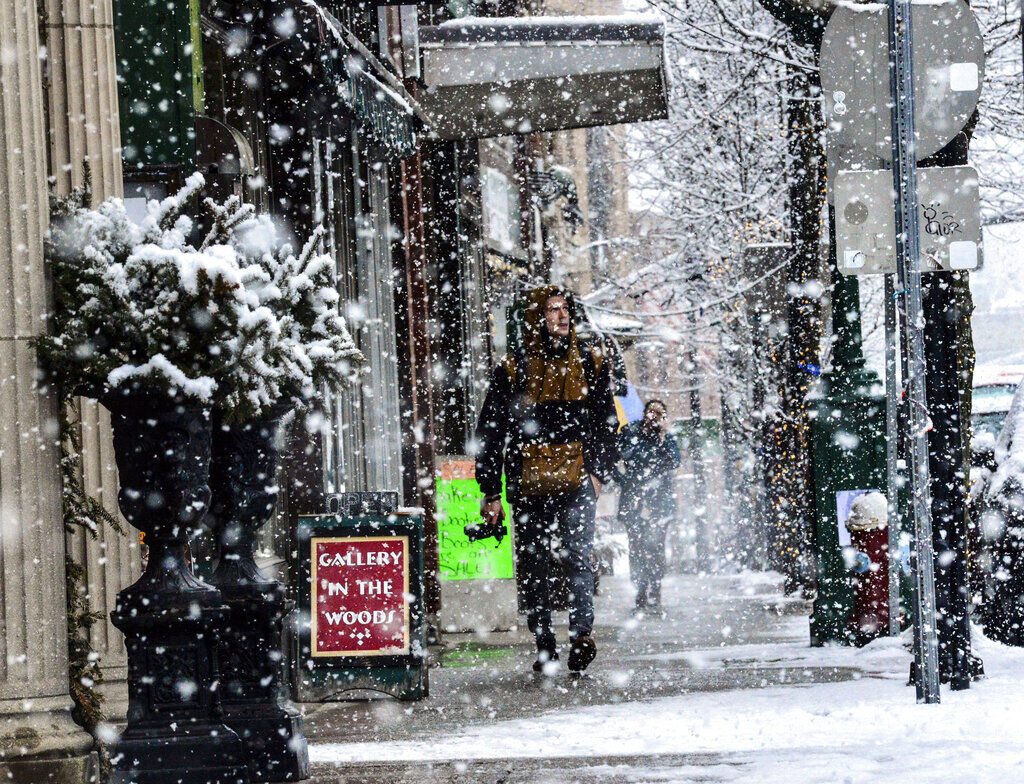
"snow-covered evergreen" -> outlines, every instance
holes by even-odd
[[[55,202],[46,253],[55,286],[54,331],[39,342],[42,361],[52,380],[66,390],[86,389],[95,394],[139,384],[227,409],[234,418],[249,418],[284,400],[310,400],[326,387],[343,383],[361,360],[340,311],[333,259],[317,252],[322,230],[316,230],[298,255],[282,240],[268,217],[256,215],[255,208],[232,196],[223,204],[200,199],[205,185],[202,176],[194,173],[176,195],[148,204],[145,218],[138,225],[129,219],[122,200],[113,198],[89,210],[87,188]],[[199,225],[208,227],[201,244],[192,241]]]

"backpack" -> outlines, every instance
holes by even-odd
[[[519,481],[519,492],[525,496],[544,496],[576,492],[586,480],[582,440],[573,442],[556,444],[529,442],[521,445],[520,450],[522,472]],[[515,420],[520,423],[524,413],[521,408],[521,400],[526,391],[528,380],[527,358],[524,352],[518,352],[514,358],[512,384],[514,401],[513,408]],[[600,355],[596,356],[592,348],[586,346],[580,357],[587,391],[594,388],[602,359]]]

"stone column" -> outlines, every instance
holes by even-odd
[[[123,194],[123,187],[112,4],[110,0],[42,0],[45,5],[46,64],[50,168],[58,193],[66,193],[83,182],[83,164],[88,163],[92,174],[92,186],[95,202]]]
[[[0,619],[0,779],[15,782],[85,782],[96,757],[91,754],[92,738],[72,722],[69,709],[66,633],[66,600],[57,436],[57,414],[54,401],[37,388],[36,357],[29,340],[43,331],[48,295],[42,265],[42,240],[47,220],[45,115],[40,67],[39,19],[35,0],[0,0],[0,199],[0,401]]]
[[[83,183],[84,165],[89,164],[94,204],[123,193],[123,188],[112,5],[110,0],[45,0],[46,71],[50,172],[57,193],[64,194]],[[111,720],[124,720],[127,709],[127,658],[122,634],[110,623],[109,614],[114,608],[117,592],[137,579],[140,572],[139,541],[133,530],[125,536],[105,526],[95,538],[80,530],[68,534],[68,547],[76,561],[86,566],[90,608],[104,615],[91,629],[91,644],[99,655],[104,681],[98,688],[105,697],[104,712]],[[92,400],[79,400],[82,453],[82,476],[86,490],[109,511],[120,518],[117,502],[118,478],[113,456],[109,412]]]
[[[142,571],[138,533],[123,520],[117,508],[118,476],[114,460],[109,412],[93,400],[79,399],[82,452],[82,476],[87,492],[98,500],[122,522],[125,534],[104,525],[95,538],[81,529],[67,534],[67,546],[74,559],[85,567],[90,608],[104,616],[91,627],[90,640],[93,650],[99,654],[103,681],[97,688],[105,699],[102,709],[106,719],[117,722],[124,721],[127,713],[127,655],[122,633],[111,624],[110,615],[115,606],[117,593],[137,579]]]

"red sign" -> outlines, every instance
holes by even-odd
[[[311,656],[354,656],[405,655],[410,653],[409,565],[409,542],[407,536],[383,536],[377,537],[311,538],[312,583],[311,598]]]

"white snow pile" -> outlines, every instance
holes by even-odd
[[[636,781],[683,782],[719,781],[782,784],[856,783],[878,781],[906,784],[940,783],[1003,784],[1024,777],[1024,750],[1018,729],[1024,721],[1024,652],[987,640],[974,631],[975,649],[985,661],[987,677],[962,693],[943,689],[941,705],[918,705],[906,680],[911,657],[904,640],[882,639],[862,649],[848,648],[802,649],[798,661],[781,660],[781,667],[853,665],[864,675],[851,681],[692,693],[652,700],[570,708],[528,718],[480,723],[436,738],[311,745],[309,758],[316,763],[342,766],[370,762],[460,763],[480,759],[517,759],[574,758],[581,771],[596,772],[603,766],[628,765]],[[796,653],[794,644],[750,646],[749,654],[766,663]],[[692,759],[672,769],[656,762],[667,755]],[[738,655],[732,647],[706,653],[721,657]],[[650,759],[651,774],[645,775],[644,759]]]
[[[1024,539],[1024,383],[1015,393],[1003,427],[994,443],[994,470],[987,466],[972,467],[971,501],[980,507],[980,522],[983,535],[988,542],[994,543],[1009,535],[1015,540]],[[972,441],[972,449],[992,445],[982,442],[976,435],[977,445]]]
[[[995,457],[997,468],[987,488],[986,495],[991,501],[1001,496],[1007,498],[1018,498],[1024,490],[1024,383],[1015,393],[1003,427],[995,444]],[[1019,500],[1015,505],[1020,506]]]
[[[316,251],[322,231],[318,229],[297,256],[280,240],[270,220],[233,196],[221,206],[209,199],[199,203],[206,182],[198,172],[174,196],[147,204],[146,216],[138,225],[128,218],[122,199],[110,199],[89,210],[87,188],[54,203],[46,253],[55,288],[54,332],[39,341],[40,360],[51,379],[67,392],[77,390],[98,395],[136,386],[219,406],[239,418],[251,417],[284,400],[310,400],[322,387],[342,383],[361,359],[340,313],[333,259]],[[192,242],[198,224],[209,228],[202,243]]]

